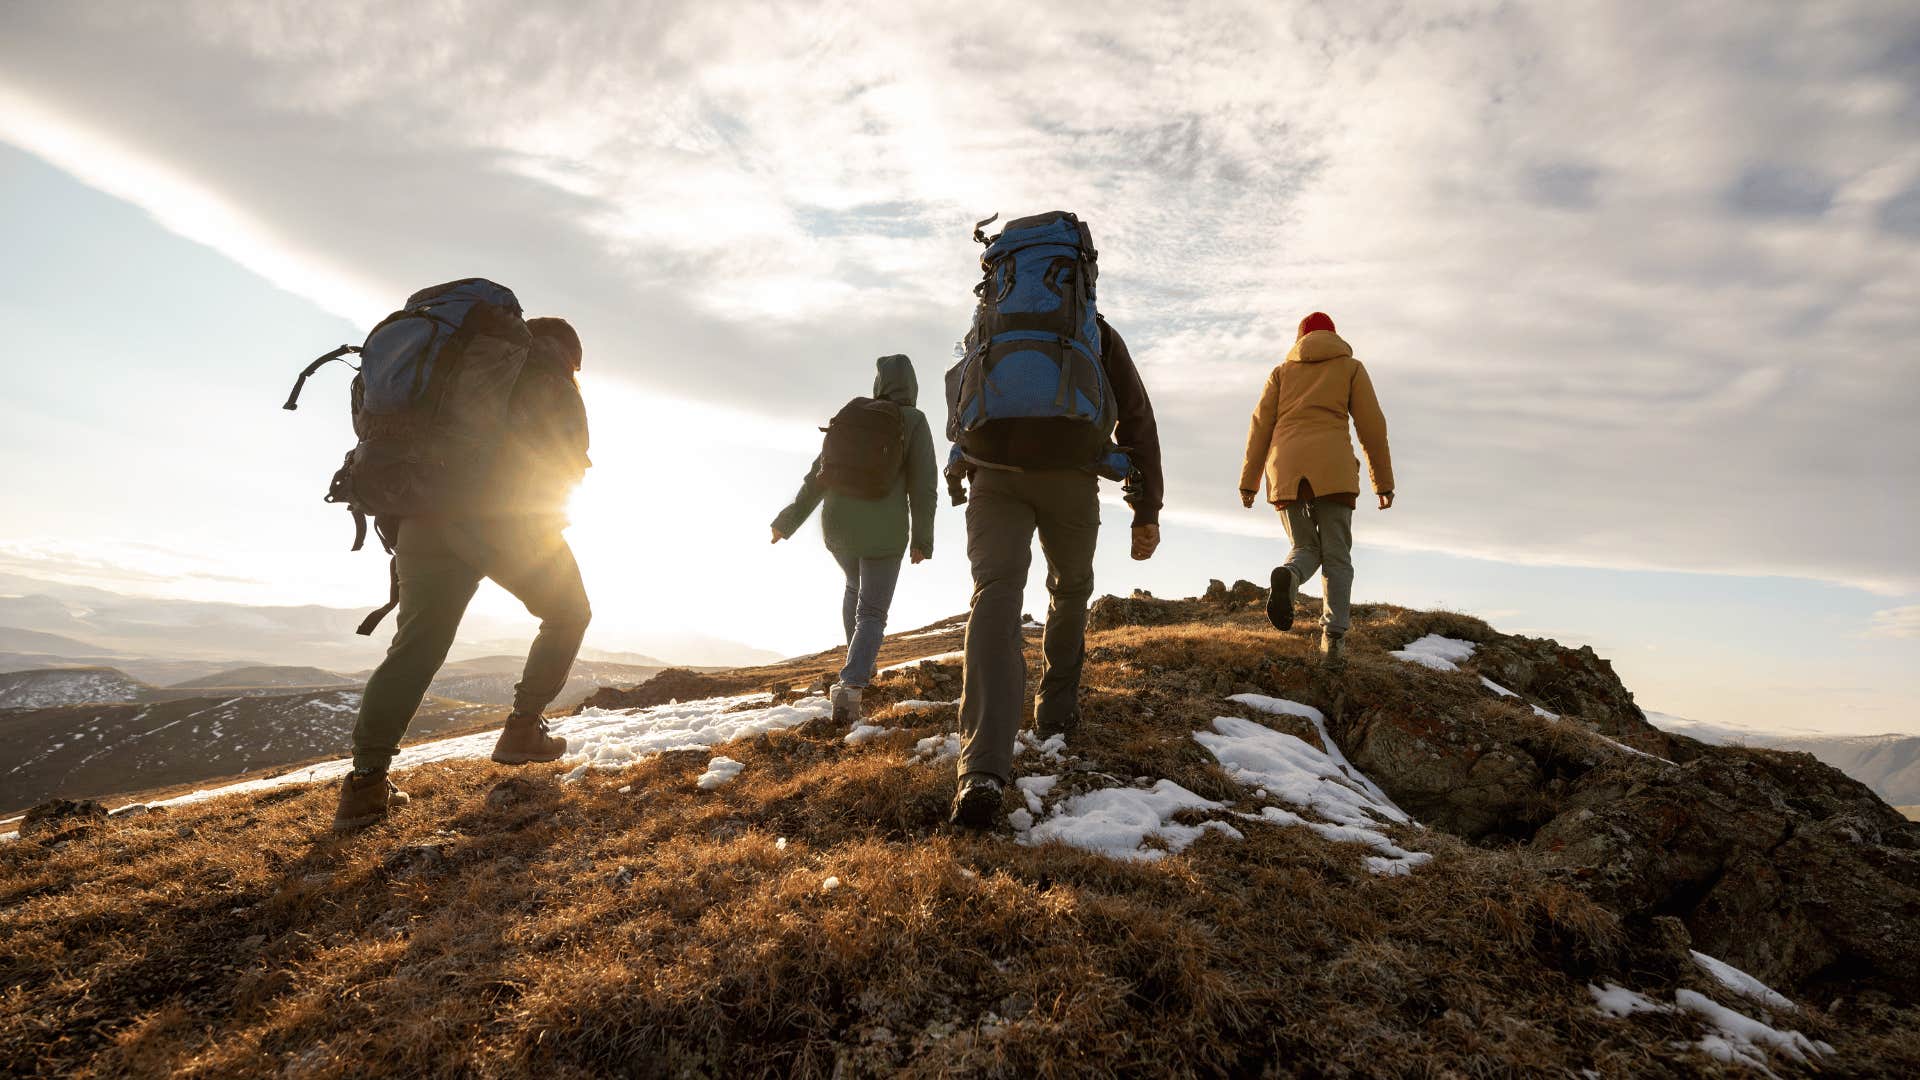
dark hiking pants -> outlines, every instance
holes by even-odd
[[[579,571],[556,518],[538,517],[448,519],[422,517],[404,521],[395,548],[399,582],[398,620],[393,643],[366,685],[354,734],[354,768],[384,770],[451,647],[468,604],[483,578],[491,578],[519,600],[542,622],[515,690],[514,712],[538,714],[562,691],[592,614]]]
[[[975,586],[966,634],[960,722],[963,745],[957,766],[961,777],[976,771],[1009,781],[1016,735],[1022,720],[1026,673],[1021,625],[1021,608],[1036,530],[1048,568],[1049,612],[1043,636],[1043,672],[1036,702],[1036,716],[1063,721],[1077,710],[1088,602],[1093,588],[1093,560],[1100,526],[1096,476],[1076,470],[1014,472],[981,468],[975,472],[966,514],[968,554]]]

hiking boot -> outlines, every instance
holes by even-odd
[[[831,691],[832,721],[839,727],[849,729],[860,722],[862,718],[862,696],[863,688],[836,684]]]
[[[1004,784],[998,779],[985,773],[971,773],[962,779],[953,801],[949,823],[956,827],[983,831],[991,825],[1002,802]]]
[[[1333,669],[1344,668],[1346,658],[1344,650],[1344,633],[1323,629],[1320,644],[1323,666]]]
[[[490,758],[497,763],[514,765],[558,760],[567,751],[567,742],[564,738],[551,734],[545,717],[537,715],[513,714],[508,717]]]
[[[1271,623],[1276,630],[1287,631],[1293,626],[1296,586],[1292,570],[1287,565],[1275,567],[1270,576],[1271,589],[1266,605],[1266,612]]]
[[[1043,740],[1055,735],[1070,736],[1076,731],[1081,719],[1080,709],[1075,708],[1046,710],[1036,708],[1035,719],[1036,732]]]
[[[407,805],[410,800],[408,795],[393,785],[386,772],[354,771],[343,780],[340,796],[333,827],[335,832],[348,832],[371,825],[385,817],[390,810]]]

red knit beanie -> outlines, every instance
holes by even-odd
[[[1295,340],[1302,338],[1311,332],[1322,330],[1331,332],[1335,330],[1335,325],[1329,316],[1321,312],[1313,312],[1301,320]]]

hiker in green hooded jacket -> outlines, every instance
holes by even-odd
[[[936,460],[928,420],[916,406],[919,385],[909,357],[895,354],[878,358],[872,399],[854,399],[830,427],[822,454],[815,460],[793,501],[772,522],[772,543],[791,537],[821,502],[824,543],[846,576],[841,615],[848,644],[846,660],[832,693],[834,720],[844,725],[859,722],[861,695],[872,676],[904,554],[916,564],[932,557],[937,480]],[[872,442],[848,442],[839,430],[849,415]],[[838,447],[850,447],[857,459],[850,463],[834,460]],[[854,493],[867,490],[884,492],[873,498]]]

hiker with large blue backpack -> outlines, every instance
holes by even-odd
[[[1020,614],[1036,531],[1048,569],[1049,612],[1042,640],[1042,676],[1035,703],[1035,725],[1043,737],[1073,732],[1081,719],[1078,697],[1099,524],[1098,483],[1101,477],[1122,481],[1132,518],[1132,558],[1144,561],[1156,551],[1163,489],[1160,450],[1152,406],[1124,341],[1096,310],[1097,254],[1088,226],[1072,213],[1056,211],[1010,221],[990,240],[983,231],[998,215],[976,224],[973,237],[984,246],[974,319],[947,380],[948,438],[954,445],[946,472],[955,503],[966,503],[967,542],[974,587],[967,629],[960,717],[963,741],[950,820],[960,827],[983,829],[995,819],[1008,781],[1025,697],[1026,672]]]
[[[284,408],[294,409],[305,381],[329,360],[359,356],[349,402],[357,443],[333,479],[326,501],[344,504],[356,520],[355,550],[363,544],[369,518],[390,559],[390,599],[358,628],[366,635],[397,605],[398,623],[392,645],[366,684],[353,737],[353,770],[343,782],[334,827],[341,832],[371,824],[408,800],[387,774],[408,725],[450,649],[465,611],[481,580],[493,579],[542,620],[492,758],[505,765],[554,760],[564,755],[567,742],[549,731],[542,713],[564,686],[592,613],[577,565],[564,536],[566,501],[589,465],[586,415],[577,382],[582,353],[578,334],[562,319],[523,320],[520,304],[510,289],[476,277],[421,290],[374,328],[361,346],[341,346],[304,370]]]
[[[908,356],[896,354],[878,358],[871,396],[849,400],[823,430],[822,449],[792,502],[771,522],[773,544],[792,536],[822,502],[822,531],[826,546],[844,573],[842,620],[847,642],[847,656],[831,693],[832,722],[845,728],[861,720],[863,692],[872,677],[904,554],[916,564],[932,557],[938,485],[938,463],[927,418],[917,407],[918,380]]]

